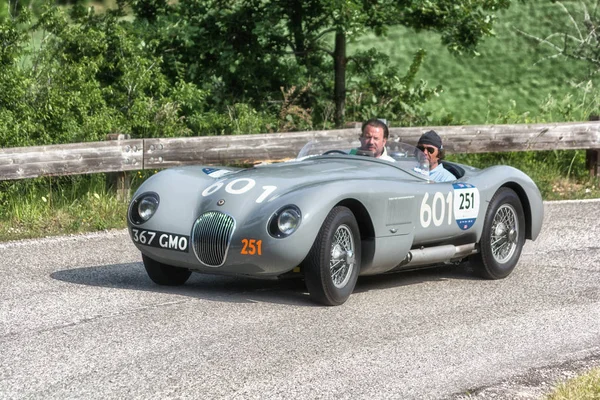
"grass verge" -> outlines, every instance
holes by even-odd
[[[554,391],[545,398],[548,400],[600,400],[600,368],[595,368],[587,373],[560,384],[556,387]]]
[[[0,182],[0,241],[4,241],[98,231],[126,227],[127,202],[118,199],[115,193],[106,186],[104,173],[91,176],[64,177],[58,178],[41,178],[24,181],[10,181]]]

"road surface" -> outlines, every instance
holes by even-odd
[[[537,398],[557,380],[600,363],[600,201],[545,203],[545,220],[541,236],[536,242],[527,242],[519,265],[506,280],[488,281],[477,278],[467,265],[361,278],[350,300],[340,307],[322,307],[311,303],[300,281],[266,281],[194,274],[183,288],[156,287],[145,274],[139,254],[124,231],[0,243],[0,398],[113,398],[338,399],[405,399],[516,398]]]

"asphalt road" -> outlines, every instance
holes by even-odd
[[[546,215],[541,238],[527,243],[516,271],[504,281],[486,281],[477,278],[464,266],[361,278],[354,293],[343,307],[321,307],[310,302],[301,284],[291,281],[263,281],[214,276],[193,275],[187,285],[177,288],[159,288],[147,278],[139,255],[124,231],[0,244],[0,398],[108,398],[349,399],[537,398],[559,378],[600,363],[600,201],[545,203]]]

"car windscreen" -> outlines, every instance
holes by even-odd
[[[405,171],[427,179],[429,178],[429,163],[427,158],[422,151],[407,143],[398,142],[388,143],[385,152],[385,161]],[[360,142],[352,143],[353,147],[340,149],[332,148],[325,143],[317,141],[310,141],[302,149],[295,160],[299,161],[318,156],[325,156],[346,155],[354,157],[375,157],[372,152],[360,149]],[[384,160],[383,156],[377,160]]]

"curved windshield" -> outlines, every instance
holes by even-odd
[[[410,144],[399,142],[388,142],[386,146],[386,150],[385,154],[393,160],[382,158],[382,159],[399,167],[404,170],[419,174],[424,177],[429,178],[429,163],[427,158],[423,152]],[[316,156],[339,155],[374,157],[372,152],[359,150],[360,142],[352,143],[350,149],[328,149],[326,143],[321,143],[317,141],[310,141],[300,151],[295,161],[299,161]]]

